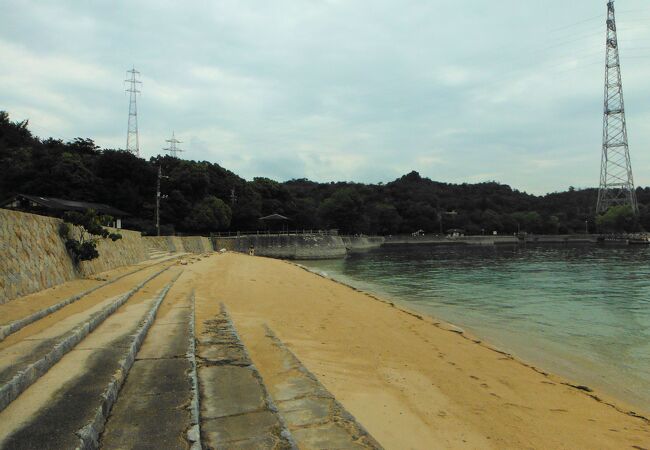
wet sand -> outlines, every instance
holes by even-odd
[[[650,424],[646,418],[633,416],[622,402],[571,386],[569,381],[524,364],[436,320],[412,314],[366,294],[308,272],[288,262],[230,253],[211,257],[191,266],[194,275],[197,298],[197,324],[216,312],[220,301],[226,303],[239,332],[262,376],[271,376],[274,366],[265,359],[263,323],[267,323],[297,356],[383,446],[395,449],[474,448],[650,448]]]

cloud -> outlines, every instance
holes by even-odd
[[[536,193],[597,184],[600,161],[605,5],[588,0],[539,3],[505,0],[496,8],[488,1],[456,2],[389,1],[385,0],[302,2],[291,0],[241,2],[234,0],[202,1],[184,4],[170,1],[50,2],[0,0],[0,57],[5,64],[0,65],[0,106],[17,119],[29,118],[36,133],[69,139],[79,136],[93,137],[104,148],[122,148],[125,141],[128,99],[124,92],[125,71],[133,65],[142,73],[142,95],[138,98],[141,153],[145,158],[159,153],[173,130],[183,142],[183,157],[217,162],[247,178],[262,176],[278,179],[308,177],[317,180],[388,181],[413,169],[440,181],[460,182],[493,179]],[[644,126],[650,114],[650,93],[647,81],[649,51],[642,48],[650,30],[634,19],[650,8],[642,0],[629,0],[618,12],[623,73],[633,167],[637,184],[650,184],[650,129]],[[549,13],[562,9],[562,19]]]

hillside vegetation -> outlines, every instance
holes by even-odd
[[[409,233],[419,230],[434,232],[460,227],[470,233],[513,233],[518,231],[536,233],[584,233],[586,219],[592,232],[595,228],[594,211],[597,189],[573,189],[541,196],[531,195],[496,182],[452,184],[438,182],[422,177],[414,171],[386,184],[368,184],[344,182],[320,183],[302,179],[279,182],[266,178],[258,178],[248,181],[215,163],[183,160],[166,156],[157,156],[147,161],[122,150],[99,149],[91,139],[78,138],[70,142],[35,137],[29,130],[27,122],[12,122],[6,112],[0,112],[0,200],[20,193],[105,203],[123,210],[133,215],[124,222],[127,227],[152,232],[155,202],[155,190],[158,166],[162,164],[165,177],[162,182],[161,220],[163,233],[180,232],[205,233],[228,230],[255,230],[261,228],[258,218],[275,212],[290,217],[290,229],[338,229],[344,233],[388,234]],[[637,188],[637,194],[641,210],[638,221],[609,220],[609,228],[650,229],[650,188]],[[236,202],[230,198],[234,188]]]

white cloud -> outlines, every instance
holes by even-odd
[[[134,64],[142,73],[142,96],[138,98],[141,148],[143,156],[157,155],[173,129],[184,143],[184,157],[214,161],[246,177],[308,177],[318,180],[387,181],[413,169],[441,181],[481,181],[492,179],[512,184],[515,188],[537,192],[554,191],[570,185],[595,185],[598,180],[602,110],[603,36],[605,5],[591,0],[532,2],[505,0],[496,9],[491,1],[455,2],[328,1],[307,3],[290,0],[241,2],[234,0],[192,3],[164,2],[49,2],[0,0],[0,106],[17,119],[30,118],[36,133],[69,139],[79,136],[93,137],[102,147],[124,147],[129,99],[123,92],[124,72]],[[650,128],[644,127],[650,115],[647,50],[639,49],[650,36],[650,29],[632,20],[650,8],[642,0],[630,0],[618,10],[623,70],[633,166],[637,183],[650,184]],[[563,10],[562,18],[550,20],[549,11]],[[603,20],[583,20],[602,14]]]

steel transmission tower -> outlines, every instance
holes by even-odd
[[[178,157],[178,153],[183,152],[183,150],[177,147],[177,143],[178,144],[183,142],[178,140],[175,137],[175,135],[173,131],[171,139],[165,141],[169,143],[169,147],[165,148],[163,148],[163,150],[168,151],[172,157]]]
[[[139,141],[138,132],[137,109],[137,94],[139,94],[138,85],[142,83],[137,78],[140,73],[133,68],[127,72],[127,79],[124,81],[130,84],[127,90],[125,91],[130,93],[128,125],[126,149],[132,153],[139,157]]]
[[[633,213],[638,215],[638,209],[629,154],[625,114],[615,16],[614,0],[609,0],[607,6],[608,10],[607,27],[605,84],[604,91],[604,123],[600,183],[596,214],[605,213],[610,207],[620,205],[627,205],[631,206]]]

